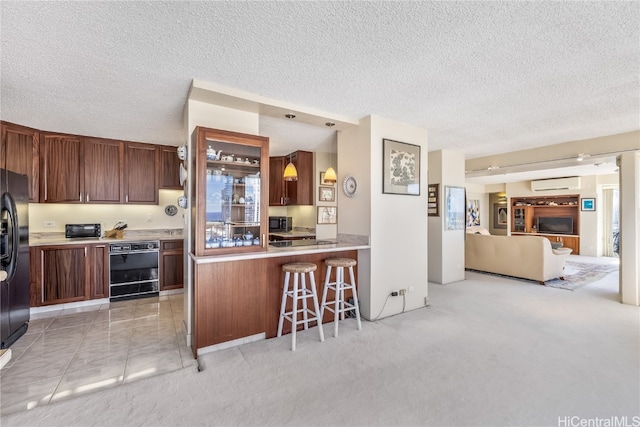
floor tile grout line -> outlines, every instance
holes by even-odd
[[[52,392],[50,397],[44,405],[49,405],[53,397],[56,393],[58,389],[69,369],[78,351],[85,339],[95,320],[97,313],[92,320],[89,327],[85,331],[81,340],[78,346],[69,361],[60,379]]]

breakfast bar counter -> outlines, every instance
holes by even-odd
[[[238,344],[258,339],[276,337],[284,278],[282,268],[284,264],[295,262],[307,262],[316,264],[318,268],[314,273],[318,295],[322,295],[322,289],[326,272],[325,259],[339,257],[358,259],[358,253],[371,247],[367,244],[351,243],[320,244],[292,247],[269,247],[266,251],[249,253],[198,257],[191,254],[194,276],[194,295],[192,348],[195,358],[201,353],[216,349],[221,343]],[[332,314],[327,312],[323,322],[332,321]],[[291,333],[290,328],[282,333]],[[356,283],[358,275],[356,266]]]

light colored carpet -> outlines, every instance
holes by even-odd
[[[297,352],[289,351],[290,336],[257,342],[202,356],[203,373],[189,368],[1,418],[2,426],[25,425],[321,425],[558,426],[560,418],[576,416],[580,419],[640,416],[640,309],[617,302],[617,283],[596,282],[572,292],[467,271],[467,280],[445,286],[429,285],[430,307],[374,322],[364,322],[362,331],[356,331],[353,318],[341,323],[339,338],[331,337],[331,326],[325,325],[326,342],[320,343],[315,329],[300,333]]]

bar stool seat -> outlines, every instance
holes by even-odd
[[[315,280],[313,272],[317,270],[317,265],[313,263],[291,263],[282,265],[282,269],[285,273],[277,337],[281,337],[284,321],[285,319],[291,322],[292,328],[292,351],[296,350],[296,337],[297,327],[299,323],[304,323],[304,330],[308,329],[309,322],[316,321],[318,328],[321,342],[324,341],[324,337],[316,289]],[[286,311],[287,298],[292,298],[292,311]],[[293,275],[293,288],[289,291],[289,280],[292,273]],[[307,303],[308,298],[312,298],[313,310],[309,309]],[[307,287],[306,275],[308,274],[310,287]],[[298,306],[302,301],[302,309],[300,310]],[[297,319],[302,312],[302,320]],[[298,286],[300,280],[301,287]]]
[[[357,264],[356,260],[349,258],[330,258],[325,260],[327,268],[321,305],[321,318],[323,317],[325,309],[334,313],[334,337],[338,337],[338,315],[340,314],[341,320],[345,320],[345,312],[355,311],[355,315],[357,323],[357,329],[361,331],[361,321],[356,286],[356,282],[354,276],[353,267]],[[352,289],[353,303],[345,302],[344,290]],[[344,269],[349,268],[350,283],[346,283],[344,279]],[[335,296],[333,301],[327,301],[328,292],[330,289],[334,291]],[[336,269],[336,279],[334,283],[330,281],[332,267]]]

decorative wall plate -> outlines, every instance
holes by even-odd
[[[165,214],[167,214],[169,216],[175,216],[178,211],[177,207],[174,205],[169,205],[165,207]]]
[[[356,178],[352,175],[347,175],[344,180],[343,183],[343,188],[344,194],[348,197],[354,197],[357,191],[357,188],[358,184]]]

